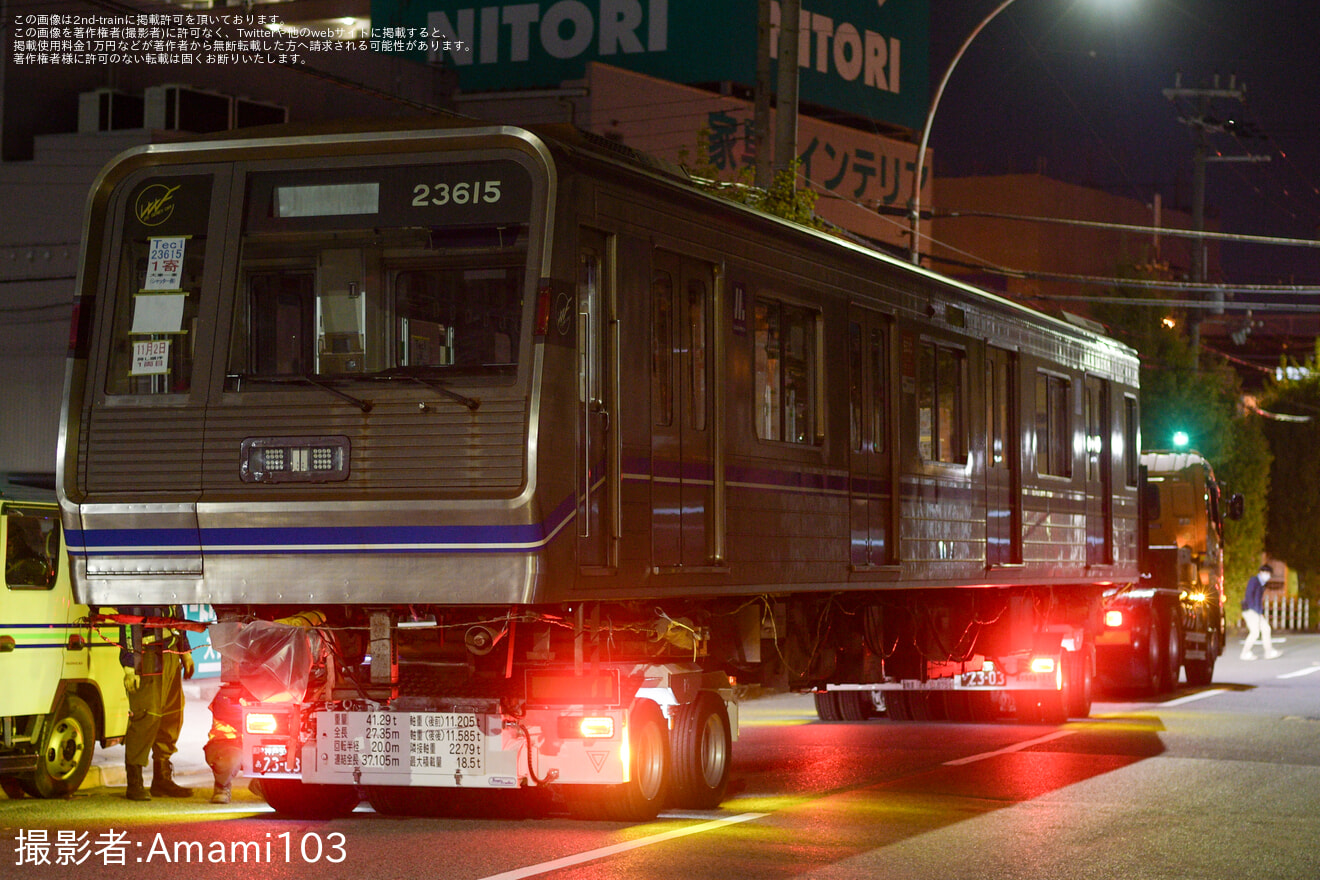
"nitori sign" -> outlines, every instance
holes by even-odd
[[[427,15],[428,28],[464,45],[470,50],[453,50],[442,53],[458,65],[524,62],[541,53],[560,60],[576,58],[593,49],[592,56],[608,58],[615,55],[665,51],[668,47],[668,0],[600,0],[597,13],[579,0],[559,0],[544,8],[536,2],[432,12]]]
[[[728,83],[748,88],[756,83],[758,0],[722,0],[717,5],[669,0],[526,0],[519,2],[468,0],[372,0],[372,24],[402,37],[385,49],[452,68],[465,95],[491,91],[552,89],[585,77],[587,64],[598,62],[680,84]],[[799,15],[799,97],[804,104],[830,108],[893,126],[918,128],[926,113],[930,0],[803,0]],[[771,47],[776,53],[782,12],[779,2],[771,2]]]

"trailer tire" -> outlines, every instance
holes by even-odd
[[[1074,718],[1085,718],[1089,716],[1093,700],[1095,663],[1093,647],[1086,643],[1081,651],[1064,653],[1064,667],[1065,687],[1067,695],[1065,706],[1067,716]]]
[[[307,819],[330,819],[350,815],[361,800],[355,787],[346,785],[307,784],[298,779],[261,778],[261,791],[268,804],[277,812],[294,818]]]
[[[672,764],[672,799],[675,806],[688,809],[715,809],[726,796],[731,766],[732,743],[731,726],[724,700],[714,692],[702,691],[692,703],[678,707],[674,716],[670,740]],[[841,699],[837,704],[846,705]]]
[[[39,798],[51,798],[67,796],[78,789],[85,777],[91,764],[97,736],[95,720],[90,708],[81,698],[69,693],[61,702],[42,735],[41,748],[37,755],[37,765],[30,775],[21,780],[22,787],[29,795]]]
[[[913,721],[913,716],[911,706],[910,693],[903,691],[891,691],[886,693],[885,699],[887,716],[894,721]]]
[[[652,701],[643,699],[635,702],[631,710],[628,727],[629,761],[629,782],[611,786],[565,786],[565,796],[573,813],[579,817],[612,821],[649,821],[657,815],[667,799],[671,772],[668,726],[658,706]]]
[[[875,715],[875,706],[869,691],[845,691],[836,693],[836,698],[843,721],[867,721]]]
[[[815,691],[813,695],[815,707],[819,720],[827,722],[837,722],[843,720],[841,708],[836,692],[824,691]]]

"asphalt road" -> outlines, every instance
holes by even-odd
[[[809,697],[776,696],[743,705],[741,739],[735,744],[734,793],[719,811],[663,814],[656,822],[638,825],[578,821],[542,808],[516,815],[494,809],[482,818],[395,818],[376,815],[365,805],[349,818],[326,822],[281,820],[246,790],[228,807],[210,806],[203,797],[131,805],[116,786],[90,789],[65,802],[0,801],[0,876],[7,878],[269,877],[274,878],[431,878],[478,880],[547,876],[558,878],[869,878],[968,880],[1106,878],[1313,880],[1320,875],[1320,636],[1290,636],[1278,660],[1241,662],[1231,644],[1209,688],[1182,689],[1160,702],[1097,702],[1090,719],[1061,725],[816,722]]]

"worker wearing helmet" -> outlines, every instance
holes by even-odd
[[[171,759],[176,750],[183,719],[184,698],[181,680],[193,677],[194,663],[186,633],[168,626],[148,625],[144,623],[124,623],[121,629],[121,662],[130,705],[129,725],[125,738],[126,798],[143,802],[153,797],[191,797],[192,789],[174,782]],[[181,606],[133,607],[120,609],[123,615],[147,618],[183,619]],[[145,787],[143,773],[149,755],[154,762],[150,790]]]

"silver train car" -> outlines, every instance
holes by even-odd
[[[413,787],[469,785],[604,790],[607,815],[647,815],[666,802],[706,805],[722,798],[736,724],[735,681],[815,691],[823,718],[865,718],[884,693],[890,717],[985,717],[1013,705],[1027,716],[1087,713],[1100,592],[1137,579],[1138,365],[1134,351],[1096,334],[839,238],[778,220],[699,190],[674,169],[581,131],[475,126],[431,126],[155,145],[126,153],[104,170],[90,197],[59,454],[59,491],[78,599],[94,605],[207,603],[237,625],[314,611],[324,673],[295,701],[289,757],[269,770],[273,804],[298,812],[321,802],[297,788],[365,791],[379,809],[401,809]],[[358,756],[334,769],[317,766],[314,741],[340,709],[354,720],[338,735],[349,752],[384,736],[378,720],[395,708],[482,730],[480,766],[431,774],[403,749],[403,767],[375,768]],[[617,721],[610,738],[563,734],[563,717],[591,709]],[[630,740],[602,773],[572,747]]]

